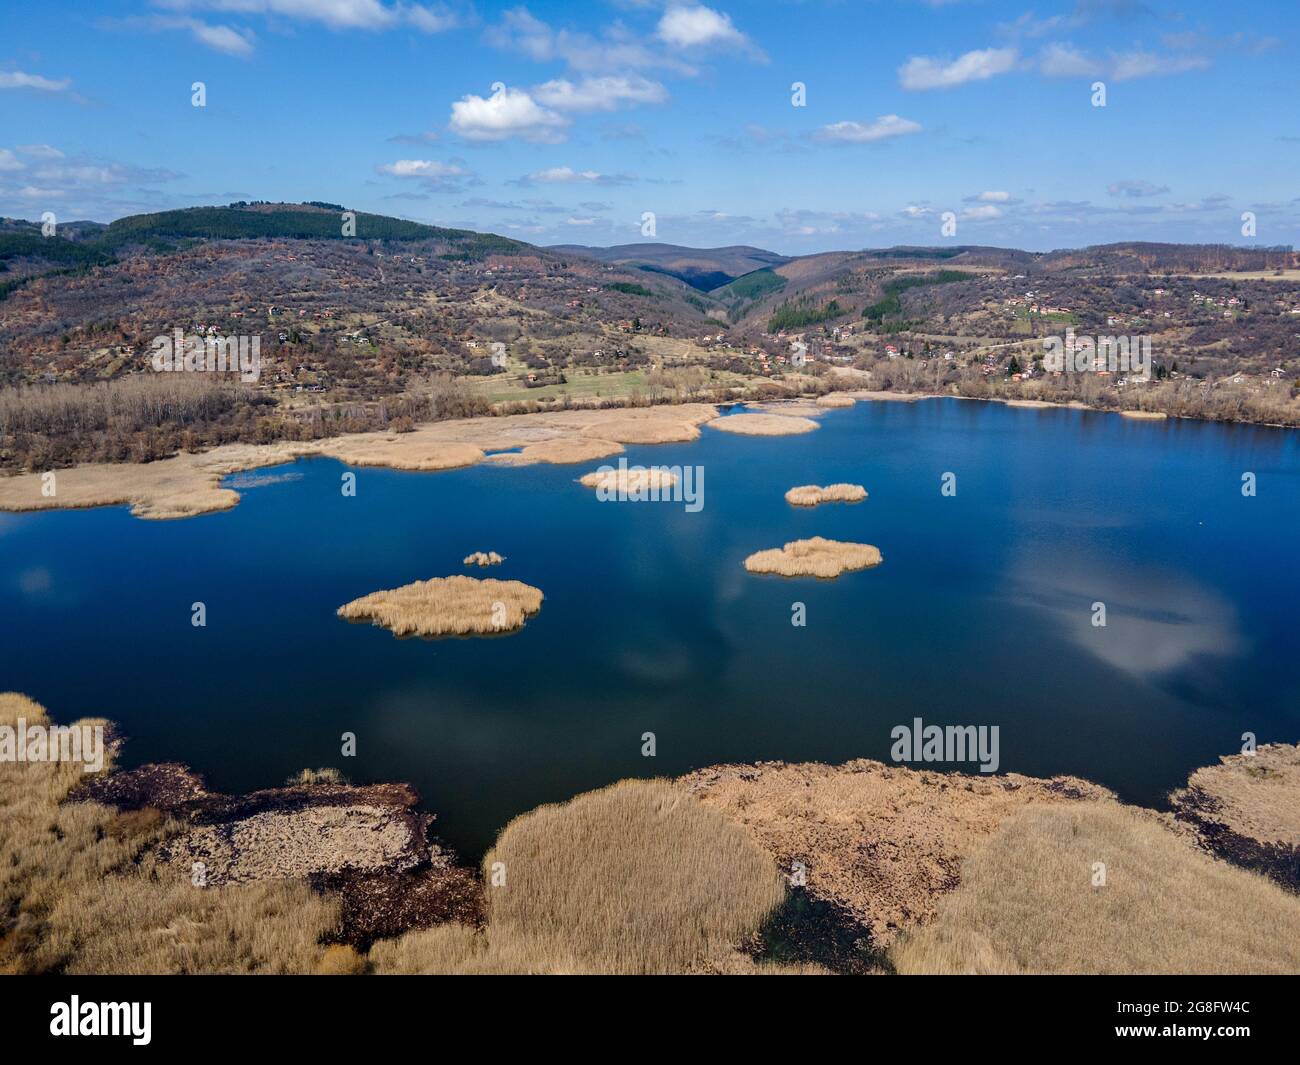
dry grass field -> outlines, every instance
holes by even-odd
[[[937,920],[900,942],[891,953],[901,973],[1300,973],[1300,900],[1263,877],[1211,859],[1163,826],[1152,812],[1109,803],[1026,808],[964,863],[961,885],[940,903]],[[1094,886],[1099,862],[1104,864],[1105,885]]]

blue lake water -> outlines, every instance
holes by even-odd
[[[1114,788],[1124,799],[1155,805],[1195,767],[1239,750],[1245,731],[1265,742],[1300,738],[1300,564],[1300,433],[1188,422],[1139,422],[1101,413],[943,400],[868,404],[827,413],[814,434],[753,439],[704,428],[698,443],[627,448],[629,463],[703,466],[704,509],[689,514],[679,502],[602,502],[575,479],[601,463],[418,473],[359,468],[355,499],[340,494],[342,463],[316,458],[252,475],[286,475],[247,489],[234,510],[175,522],[138,521],[124,508],[0,516],[0,687],[28,692],[62,721],[97,714],[119,721],[129,738],[125,763],[179,759],[224,791],[277,784],[305,766],[338,766],[353,782],[404,779],[417,785],[442,837],[474,858],[514,814],[628,776],[672,775],[723,761],[888,759],[893,726],[909,723],[1000,725],[1001,769],[1039,775],[1074,773]],[[398,640],[385,630],[336,619],[338,605],[376,589],[458,572],[528,581],[545,592],[544,607],[518,634],[488,639]],[[752,576],[740,565],[747,553],[811,535],[875,543],[884,565],[829,581]],[[867,502],[796,510],[782,500],[791,485],[840,481],[866,485]],[[460,559],[478,549],[507,555],[501,567],[465,570]],[[340,758],[341,733],[357,734],[357,757]],[[207,627],[191,626],[193,602],[206,603]],[[642,733],[656,733],[657,757],[642,757]],[[1106,603],[1106,627],[1093,626],[1093,602]],[[792,626],[792,603],[805,603],[806,626]],[[956,474],[956,495],[940,494],[943,473]],[[1241,493],[1245,471],[1257,476],[1256,496]]]

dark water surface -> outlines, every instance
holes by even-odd
[[[680,503],[601,502],[574,479],[596,465],[469,469],[427,474],[360,468],[356,498],[340,495],[341,463],[316,458],[273,470],[285,478],[245,490],[235,510],[182,521],[138,521],[124,508],[0,516],[0,687],[28,692],[62,721],[99,714],[121,723],[129,737],[125,761],[184,760],[224,791],[278,784],[304,766],[338,766],[353,782],[404,779],[417,785],[444,838],[473,858],[514,814],[628,776],[669,775],[724,761],[888,759],[891,728],[919,716],[928,723],[1001,725],[1001,769],[1039,775],[1074,773],[1113,787],[1127,800],[1155,805],[1193,769],[1239,749],[1245,731],[1268,743],[1300,737],[1300,564],[1300,433],[948,400],[867,404],[827,413],[815,434],[755,439],[704,429],[698,443],[627,449],[629,463],[703,465],[705,508],[688,514]],[[543,610],[518,634],[490,639],[413,641],[335,618],[338,605],[374,590],[457,572],[520,579],[545,591]],[[747,553],[811,534],[876,544],[884,565],[827,582],[750,576],[740,564]],[[862,482],[871,495],[862,505],[793,509],[781,497],[793,484]],[[504,566],[468,572],[459,561],[475,549],[506,554]],[[342,732],[357,733],[358,757],[339,757]],[[658,757],[641,757],[641,735],[656,733]],[[207,627],[191,626],[192,602],[206,603]],[[957,496],[940,495],[943,472],[957,474]],[[1244,471],[1258,476],[1258,496],[1242,497]],[[1107,604],[1106,628],[1091,625],[1093,602]],[[807,627],[791,626],[793,602],[806,604]]]

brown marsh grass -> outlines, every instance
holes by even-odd
[[[940,903],[937,920],[897,944],[891,954],[900,973],[1092,973],[1096,974],[1253,973],[1300,973],[1300,900],[1262,877],[1210,858],[1162,826],[1151,812],[1109,803],[1062,806],[1032,806],[1021,811],[964,864],[961,885]],[[1098,863],[1104,863],[1105,886],[1094,886]]]
[[[540,611],[544,593],[532,586],[513,580],[480,579],[457,575],[414,582],[395,589],[378,591],[352,601],[338,608],[337,616],[351,620],[369,620],[399,636],[416,635],[430,637],[453,635],[506,633],[522,628],[527,617]]]
[[[768,436],[795,435],[810,432],[818,428],[819,424],[811,418],[804,417],[762,413],[742,413],[719,418],[708,423],[713,428],[727,432],[745,435]]]
[[[835,578],[844,572],[869,568],[880,564],[883,559],[880,550],[872,545],[835,541],[820,536],[786,543],[782,548],[759,551],[747,557],[743,563],[748,572],[762,574],[776,574],[787,577],[812,576],[823,578]]]
[[[505,561],[505,557],[494,551],[488,552],[478,551],[472,553],[464,558],[463,565],[469,566],[472,565],[483,567],[500,564]]]
[[[824,487],[813,485],[793,487],[785,493],[785,500],[792,505],[809,507],[830,502],[844,502],[855,503],[867,499],[867,492],[863,486],[845,483],[836,483]]]
[[[72,788],[85,776],[79,763],[0,762],[0,973],[197,973],[312,972],[322,956],[318,941],[338,925],[337,904],[312,893],[305,883],[283,882],[196,888],[189,873],[165,866],[153,856],[153,847],[179,829],[156,811],[120,812],[95,802],[64,802]],[[0,724],[14,725],[21,716],[30,725],[49,722],[44,709],[23,695],[0,693]],[[104,724],[90,719],[75,724]]]
[[[1194,809],[1209,807],[1211,819],[1236,834],[1263,844],[1294,848],[1300,847],[1300,745],[1267,744],[1258,747],[1252,755],[1242,754],[1222,757],[1219,765],[1199,768],[1190,776],[1187,788],[1176,791],[1170,798],[1176,807],[1187,801]]]
[[[637,495],[670,488],[677,483],[677,475],[664,467],[639,467],[621,468],[592,471],[579,478],[579,484],[607,493],[618,493],[622,495]]]
[[[510,822],[484,860],[490,936],[530,941],[544,957],[574,958],[586,971],[636,973],[680,972],[752,934],[785,895],[772,860],[739,829],[668,782],[628,780],[560,804],[542,806]],[[491,886],[494,872],[505,872],[505,885]]]

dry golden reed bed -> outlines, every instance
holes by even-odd
[[[846,408],[854,406],[856,401],[853,397],[842,393],[828,393],[817,398],[816,403],[819,407],[830,408]]]
[[[156,857],[156,846],[184,829],[152,809],[124,812],[93,802],[64,802],[70,791],[86,776],[77,762],[0,762],[0,973],[309,973],[319,971],[328,950],[319,941],[339,925],[338,901],[314,893],[305,882],[287,881],[195,888],[189,870],[178,870]],[[25,696],[0,692],[0,724],[48,725],[46,710]],[[73,724],[106,725],[102,720],[87,719]]]
[[[784,900],[784,887],[769,857],[719,813],[698,803],[673,783],[654,780],[628,780],[559,804],[542,806],[511,821],[482,863],[488,903],[488,925],[482,934],[461,926],[443,926],[374,945],[370,957],[378,973],[653,973],[766,971],[735,951],[736,944],[757,931],[766,916]]]
[[[400,636],[416,635],[430,637],[454,635],[507,633],[522,628],[527,617],[540,611],[544,593],[536,588],[515,580],[481,579],[457,575],[418,581],[394,589],[378,591],[349,602],[337,609],[337,615],[350,620],[370,620]]]
[[[782,548],[759,551],[747,557],[743,564],[749,572],[763,574],[777,574],[788,577],[811,576],[822,578],[834,578],[847,571],[859,570],[879,565],[883,559],[878,548],[871,545],[836,541],[820,537],[788,542]]]
[[[488,552],[479,551],[472,553],[464,558],[463,564],[467,566],[474,565],[481,567],[502,564],[506,559],[501,555],[494,551]]]
[[[768,436],[795,435],[813,431],[819,427],[817,422],[807,417],[760,413],[742,413],[716,419],[708,423],[713,428],[727,432],[745,435]]]
[[[676,474],[667,469],[658,467],[632,467],[592,471],[579,478],[579,484],[604,492],[636,495],[672,487],[678,480]]]
[[[845,483],[836,483],[824,487],[813,485],[793,487],[785,493],[785,500],[792,505],[809,507],[830,502],[844,502],[855,503],[867,499],[867,492],[863,486]]]
[[[1153,812],[1111,803],[1024,808],[963,864],[960,886],[940,902],[937,920],[901,941],[891,955],[900,973],[1073,973],[1096,974],[1189,973],[1300,973],[1300,900],[1265,878],[1207,857],[1159,823]],[[1098,862],[1104,866],[1105,886],[1097,886]]]
[[[715,766],[678,781],[626,781],[521,815],[504,829],[482,866],[486,924],[446,923],[375,942],[367,954],[329,941],[341,927],[339,899],[293,879],[195,887],[185,869],[157,857],[194,828],[149,808],[125,812],[68,796],[85,775],[78,763],[0,762],[0,973],[508,973],[823,972],[819,965],[756,963],[746,952],[769,917],[786,911],[782,873],[805,864],[808,894],[863,923],[898,972],[1291,972],[1300,972],[1300,899],[1253,873],[1209,857],[1150,811],[1120,805],[1105,789],[1073,778],[966,777],[859,761],[840,765]],[[1250,822],[1265,831],[1295,822],[1294,808],[1277,805],[1294,786],[1300,748],[1275,745],[1266,750],[1264,810]],[[1237,805],[1255,802],[1255,775],[1234,761],[1223,774],[1210,770],[1192,780]],[[45,710],[23,695],[0,693],[0,724],[48,724]]]
[[[96,464],[55,471],[53,483],[36,473],[0,477],[0,510],[15,511],[130,505],[134,516],[155,519],[181,518],[231,508],[239,502],[239,492],[219,485],[226,475],[291,462],[301,457],[325,456],[359,467],[379,466],[412,471],[436,471],[474,465],[485,461],[513,465],[586,462],[620,453],[624,444],[687,442],[699,438],[699,425],[719,416],[716,406],[694,403],[633,409],[574,410],[441,421],[418,426],[413,432],[358,433],[316,441],[223,445],[202,453],[185,453],[145,464]],[[486,452],[507,452],[521,450],[488,458]]]
[[[1253,754],[1239,754],[1221,757],[1219,765],[1199,768],[1190,777],[1186,788],[1175,791],[1170,797],[1175,809],[1187,809],[1243,838],[1264,846],[1300,849],[1300,748],[1286,744],[1266,744],[1257,748]]]

